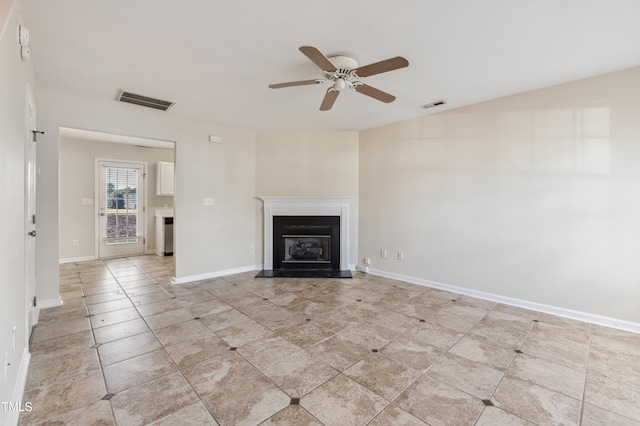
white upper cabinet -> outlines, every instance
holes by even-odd
[[[157,163],[156,184],[156,195],[161,196],[174,196],[174,162],[166,162],[160,161]]]

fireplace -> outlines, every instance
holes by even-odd
[[[340,216],[273,216],[273,269],[340,269]]]
[[[350,276],[349,269],[349,202],[352,197],[287,197],[261,196],[264,203],[264,247],[263,251],[264,259],[262,276],[276,276],[268,271],[315,271],[346,272],[343,276]],[[331,276],[340,276],[338,273]]]

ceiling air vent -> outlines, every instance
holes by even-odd
[[[421,108],[426,109],[427,109],[443,105],[446,103],[444,100],[439,100],[437,101],[423,105],[421,105]]]
[[[160,110],[165,111],[175,104],[172,102],[153,98],[120,90],[120,91],[116,99],[118,101],[128,103]]]

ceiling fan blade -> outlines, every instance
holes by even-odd
[[[366,84],[362,83],[355,86],[355,90],[358,92],[378,100],[382,102],[387,103],[393,102],[396,98],[392,95],[375,88]]]
[[[337,69],[326,56],[322,53],[316,48],[311,46],[303,46],[298,49],[319,67],[323,70],[330,71],[334,71]]]
[[[330,110],[333,106],[340,92],[337,90],[332,89],[334,88],[329,88],[326,93],[324,97],[320,107],[320,111],[325,111]]]
[[[356,67],[355,71],[358,77],[366,77],[402,68],[407,67],[410,63],[404,58],[399,56],[357,68]]]
[[[269,85],[269,88],[275,89],[280,88],[298,86],[316,84],[322,83],[324,81],[319,79],[313,79],[315,80],[310,80],[296,81]]]

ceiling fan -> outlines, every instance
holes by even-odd
[[[410,64],[405,58],[399,56],[360,67],[353,58],[342,56],[327,57],[316,48],[311,46],[303,46],[298,49],[322,70],[323,78],[282,83],[269,85],[271,89],[324,83],[328,81],[333,84],[326,92],[320,107],[320,111],[326,111],[331,109],[341,91],[346,88],[356,91],[385,103],[391,103],[396,97],[364,83],[359,79],[366,77],[406,67]]]

